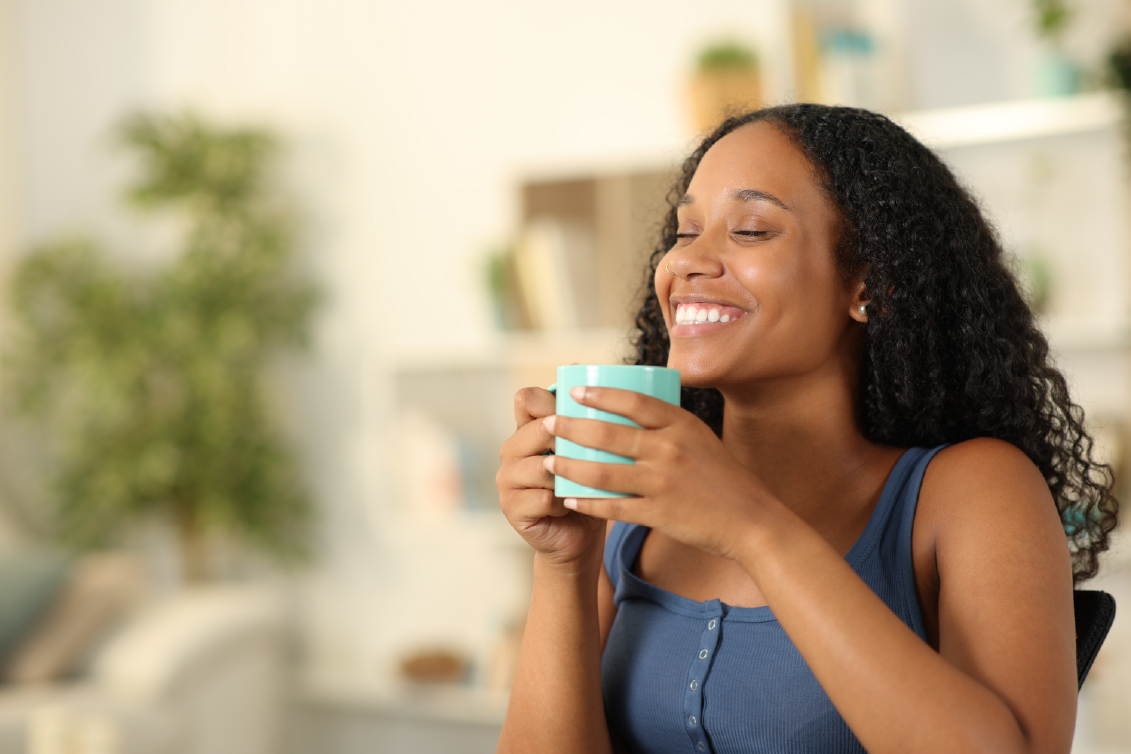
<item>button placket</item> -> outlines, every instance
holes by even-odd
[[[685,688],[684,727],[696,751],[711,751],[702,719],[703,688],[709,674],[721,633],[722,604],[718,599],[704,603],[705,610],[701,624],[702,628],[698,643],[692,656]]]

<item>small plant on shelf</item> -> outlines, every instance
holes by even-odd
[[[25,256],[13,273],[10,295],[16,327],[7,362],[9,384],[21,408],[41,422],[49,439],[53,473],[51,517],[59,539],[75,550],[112,544],[133,525],[160,517],[177,531],[185,578],[196,581],[209,575],[208,544],[216,534],[289,562],[307,553],[312,510],[294,464],[274,424],[265,387],[265,369],[280,350],[304,344],[316,295],[312,285],[294,274],[291,262],[294,240],[292,215],[269,189],[268,172],[275,150],[272,138],[260,131],[215,129],[190,116],[129,118],[120,134],[140,164],[140,176],[127,195],[136,208],[176,218],[183,231],[183,249],[171,264],[130,267],[114,262],[92,242],[71,240],[46,244]]]
[[[725,42],[707,47],[699,54],[698,63],[699,72],[737,71],[756,71],[758,67],[758,60],[756,52],[751,48],[735,42]]]
[[[1036,72],[1035,82],[1038,94],[1044,96],[1063,96],[1079,92],[1084,84],[1084,74],[1078,62],[1065,52],[1064,38],[1074,18],[1075,11],[1066,0],[1031,0],[1034,27],[1038,38],[1043,45]]]
[[[761,103],[761,84],[757,52],[751,47],[735,41],[724,41],[706,46],[698,55],[695,73],[690,83],[689,94],[694,124],[697,131],[705,133],[711,130],[727,116],[759,107]]]
[[[1039,37],[1054,45],[1060,45],[1063,37],[1072,19],[1073,13],[1064,0],[1032,0],[1036,29]]]

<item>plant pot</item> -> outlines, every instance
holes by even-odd
[[[1041,51],[1034,74],[1035,86],[1038,96],[1045,97],[1056,97],[1069,96],[1080,92],[1082,88],[1082,72],[1078,63],[1059,50],[1048,48]]]
[[[708,133],[727,117],[747,112],[761,106],[761,90],[760,77],[757,70],[734,69],[700,72],[691,81],[688,89],[693,125],[698,133]]]

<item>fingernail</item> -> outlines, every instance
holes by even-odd
[[[551,455],[549,456],[545,456],[543,460],[543,465],[546,470],[552,474],[554,473],[555,456]]]
[[[543,419],[543,423],[548,433],[553,434],[556,421],[556,415],[551,415]]]
[[[570,394],[572,398],[576,401],[582,401],[586,396],[586,388],[583,386],[576,386],[570,389]]]
[[[565,498],[563,501],[563,505],[568,509],[573,510],[577,509],[577,498]]]

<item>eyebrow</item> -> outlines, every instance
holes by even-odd
[[[771,203],[787,211],[792,211],[785,203],[773,195],[766,192],[754,189],[740,189],[734,191],[731,195],[735,200],[743,202],[759,201],[763,201]],[[677,207],[687,206],[694,202],[694,197],[690,194],[685,194],[677,203]]]

